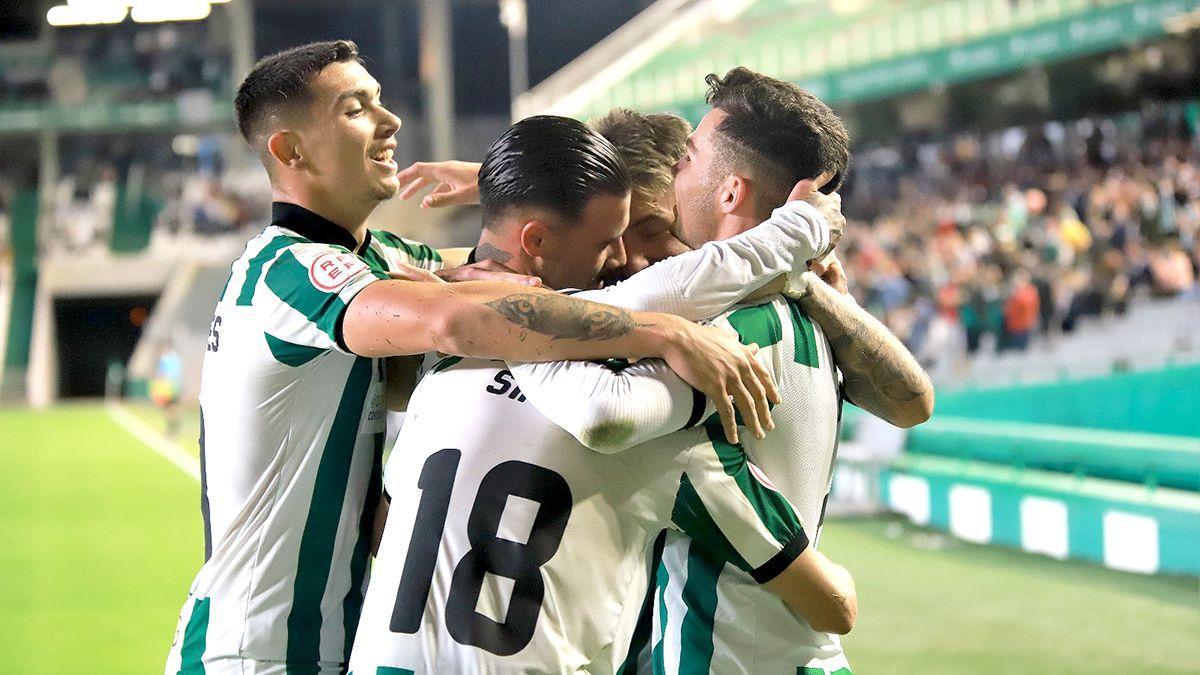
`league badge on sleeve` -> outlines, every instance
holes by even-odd
[[[319,289],[326,292],[334,292],[345,286],[348,282],[367,269],[367,265],[358,257],[349,253],[330,251],[315,258],[309,267],[309,277],[312,284]]]

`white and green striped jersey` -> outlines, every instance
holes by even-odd
[[[836,636],[815,632],[745,572],[735,550],[717,538],[697,539],[674,533],[668,540],[657,576],[656,609],[641,620],[624,672],[635,672],[654,625],[654,668],[659,672],[793,672],[803,667],[838,669],[845,665]],[[718,418],[708,415],[699,448],[720,457],[726,469],[746,466],[747,474],[770,486],[770,480],[797,509],[806,534],[816,541],[831,480],[840,406],[837,376],[825,336],[796,303],[779,295],[733,307],[711,323],[738,335],[742,343],[760,345],[759,360],[771,372],[784,400],[772,410],[777,426],[764,441],[747,437],[742,446],[727,444]],[[602,452],[636,452],[664,441],[658,438],[678,427],[674,420],[693,404],[680,393],[681,380],[660,362],[646,361],[617,374],[591,363],[575,362],[512,365],[512,371],[525,396],[547,417],[589,447]],[[641,658],[642,668],[649,668],[649,657]]]
[[[589,450],[531,406],[503,362],[451,357],[438,364],[420,382],[410,402],[406,420],[389,459],[385,482],[391,505],[379,555],[375,562],[350,664],[352,673],[615,672],[622,662],[648,588],[653,541],[665,527],[679,529],[730,552],[744,573],[765,581],[782,571],[807,544],[797,515],[779,494],[762,484],[747,461],[736,461],[707,441],[707,428],[687,428],[653,445],[608,455]],[[675,397],[698,397],[673,421],[678,430],[702,418],[705,401],[677,379]]]
[[[218,301],[203,366],[200,400],[202,410],[201,463],[206,562],[196,576],[183,609],[166,672],[219,672],[240,660],[280,663],[301,673],[344,665],[361,608],[373,511],[379,492],[385,420],[383,360],[357,357],[340,344],[340,320],[353,296],[401,262],[435,270],[441,261],[433,250],[385,232],[371,232],[360,246],[346,230],[298,206],[276,202],[273,223],[248,243]]]
[[[654,673],[800,673],[807,675],[850,672],[837,635],[818,632],[730,560],[730,554],[703,540],[669,532],[657,575],[653,619],[652,665]],[[737,332],[742,342],[760,344],[760,360],[772,371],[783,401],[771,411],[777,427],[761,441],[747,434],[738,447],[725,442],[717,419],[706,421],[712,443],[721,455],[746,455],[798,511],[803,528],[816,547],[834,466],[841,402],[838,376],[825,335],[796,302],[778,295],[770,302],[736,308],[713,322]],[[636,671],[632,659],[626,673]]]

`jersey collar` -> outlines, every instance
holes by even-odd
[[[360,245],[347,230],[333,222],[301,206],[292,203],[276,201],[272,203],[272,224],[291,230],[311,241],[342,246],[355,253],[361,253],[369,247],[372,237],[370,230],[366,230],[364,240]]]

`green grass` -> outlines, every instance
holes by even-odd
[[[197,483],[110,422],[100,406],[69,406],[45,412],[0,409],[0,673],[160,673],[186,590],[203,557]],[[1053,673],[1200,672],[1200,590],[1195,579],[1137,576],[995,548],[966,545],[884,520],[830,522],[822,538],[822,549],[856,573],[860,598],[860,621],[844,644],[856,673]],[[180,444],[190,449],[194,437],[186,421]],[[153,423],[154,410],[135,410]]]
[[[822,534],[821,549],[854,573],[860,604],[859,622],[843,644],[855,673],[1200,673],[1200,583],[1194,578],[1140,576],[1077,562],[1062,562],[1009,549],[967,544],[892,521],[832,521]]]
[[[0,410],[0,671],[7,673],[161,673],[190,581],[204,559],[197,483],[109,421],[101,406],[61,408],[45,412]]]

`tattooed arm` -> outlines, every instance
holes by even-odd
[[[369,284],[351,300],[342,317],[338,340],[352,353],[373,358],[437,351],[455,355],[529,362],[615,358],[663,358],[678,375],[715,402],[729,433],[736,434],[731,397],[744,418],[769,427],[768,401],[779,402],[778,394],[766,369],[754,358],[755,349],[741,345],[736,338],[714,328],[696,325],[678,317],[651,313],[633,312],[544,290],[495,281],[478,281],[444,284],[381,280]]]
[[[907,428],[925,422],[933,414],[934,392],[931,382],[914,357],[889,330],[869,313],[819,278],[808,272],[808,291],[800,299],[801,304],[810,317],[820,325],[830,342],[836,364],[844,375],[847,398],[857,406],[896,426]]]

